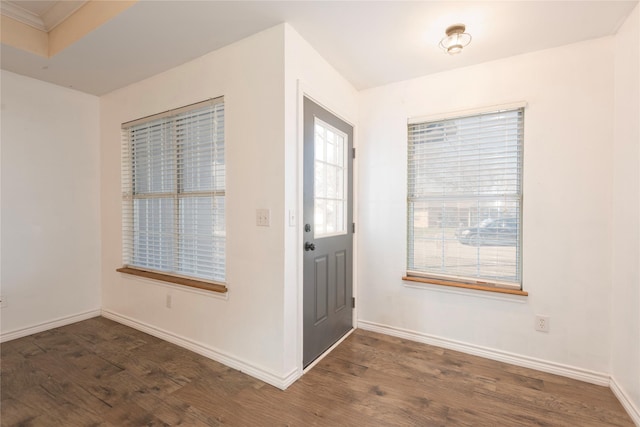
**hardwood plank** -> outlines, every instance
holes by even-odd
[[[69,381],[58,381],[50,377],[49,380],[41,385],[42,389],[52,396],[57,396],[69,402],[73,402],[74,405],[80,407],[94,415],[101,416],[112,407],[94,396],[85,389],[73,382]]]
[[[12,397],[4,396],[0,403],[2,410],[0,421],[3,426],[32,426],[42,424],[38,419],[41,415],[40,412],[20,399],[16,399]]]
[[[19,400],[25,405],[22,409],[29,408],[28,416],[33,416],[33,425],[75,426],[76,425],[98,425],[102,424],[106,421],[91,411],[80,402],[74,402],[66,399],[68,396],[55,394],[46,388],[46,384],[37,387],[33,387],[23,393]],[[4,413],[6,408],[3,404],[3,411],[2,424],[5,425]]]
[[[7,360],[21,356],[28,358],[44,352],[42,349],[36,345],[31,337],[26,337],[14,340],[4,343],[0,346],[0,358]]]
[[[485,426],[611,426],[632,427],[632,422],[610,389],[570,379],[381,334],[357,330],[285,392],[238,371],[174,345],[106,319],[98,317],[2,344],[0,351],[2,362],[0,369],[1,426],[75,426],[87,425],[118,426],[136,425],[243,426]]]
[[[237,409],[229,395],[216,388],[211,388],[201,383],[190,383],[171,395],[182,402],[187,402],[190,406],[196,409],[210,419],[214,420],[219,425],[224,425],[227,418],[233,415],[233,411]]]
[[[78,349],[64,355],[65,360],[74,367],[98,380],[105,378],[118,373],[122,371],[122,368],[92,353],[85,349]]]
[[[116,426],[127,427],[137,427],[141,426],[156,427],[156,426],[169,427],[170,425],[157,417],[153,414],[143,409],[135,403],[131,402],[126,402],[111,409],[105,416],[106,420]]]
[[[330,371],[338,373],[344,373],[358,377],[362,377],[368,368],[365,366],[354,363],[329,354],[329,355],[324,358],[319,365],[324,369]]]
[[[19,356],[14,358],[8,357],[3,357],[2,361],[0,379],[2,397],[12,397],[17,398],[22,395],[25,391],[33,387],[38,386],[48,380],[49,376],[46,372],[42,370],[30,360]]]
[[[151,396],[144,400],[136,402],[140,407],[153,414],[158,418],[172,426],[181,425],[196,426],[194,427],[203,426],[216,427],[221,425],[216,419],[209,417],[183,400],[178,399],[171,395],[160,398],[155,396]]]

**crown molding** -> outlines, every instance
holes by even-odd
[[[39,15],[24,8],[18,2],[14,1],[3,0],[0,4],[0,13],[4,15],[43,32],[47,32],[51,31],[88,2],[87,0],[76,0],[58,1],[52,2],[51,6],[41,15]]]
[[[88,2],[83,0],[73,1],[68,0],[64,1],[58,1],[54,3],[52,7],[45,12],[41,17],[47,30],[45,31],[50,31],[66,20],[69,17]]]
[[[18,21],[22,23],[44,32],[47,32],[44,22],[38,15],[27,10],[10,1],[2,1],[0,4],[0,13],[3,15]]]

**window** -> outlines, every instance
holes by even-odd
[[[338,235],[347,233],[347,226],[346,222],[347,214],[347,160],[348,135],[315,117],[314,126],[315,130],[314,179],[314,206],[315,218],[314,237],[317,238]]]
[[[523,107],[442,120],[410,123],[408,127],[408,244],[407,256],[408,275],[447,281],[521,289],[522,154],[523,140]]]
[[[207,283],[225,283],[225,164],[224,141],[224,102],[222,97],[123,124],[123,261],[125,268],[118,271],[136,274],[139,270],[154,273],[151,277],[213,290],[225,291],[224,286],[207,286]]]

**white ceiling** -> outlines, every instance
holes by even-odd
[[[288,22],[326,59],[358,89],[362,89],[500,58],[613,34],[635,6],[638,1],[469,1],[294,1],[284,2],[262,1],[160,1],[142,0],[50,59],[43,58],[3,44],[0,58],[3,69],[97,95],[103,94],[166,70],[279,23]],[[437,47],[447,25],[463,22],[474,40],[459,56],[444,55]]]

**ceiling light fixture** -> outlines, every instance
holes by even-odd
[[[463,48],[469,44],[471,40],[471,36],[467,33],[464,32],[466,28],[464,24],[456,24],[447,28],[445,32],[446,36],[440,41],[439,46],[447,53],[451,55],[457,54],[461,52]]]

